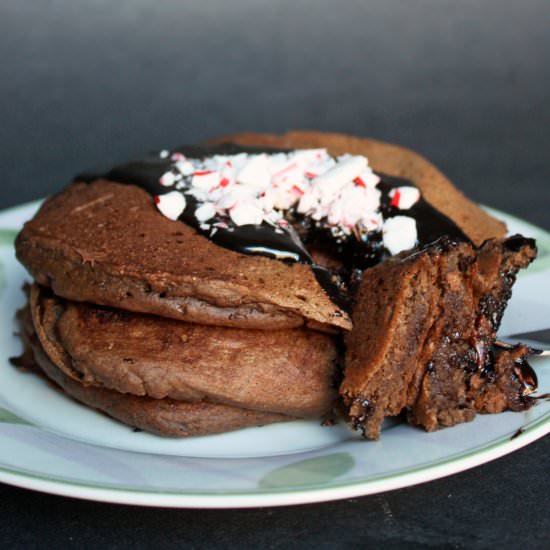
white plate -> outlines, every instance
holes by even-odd
[[[550,432],[550,403],[542,400],[528,412],[478,416],[473,422],[430,434],[404,424],[388,423],[380,442],[366,442],[342,425],[328,428],[306,421],[275,425],[208,437],[173,440],[138,432],[74,402],[34,375],[20,372],[9,365],[8,358],[19,353],[22,347],[15,335],[14,311],[24,302],[21,286],[27,276],[14,257],[12,241],[23,221],[31,217],[39,203],[34,203],[0,212],[0,430],[0,480],[11,484],[52,493],[110,502],[179,507],[243,507],[305,503],[370,494],[411,485],[445,476],[481,464],[518,449]],[[498,212],[512,231],[537,237],[540,257],[519,279],[502,325],[502,335],[546,328],[550,317],[550,234],[531,225]],[[550,372],[550,360],[533,359],[541,391],[550,391]]]

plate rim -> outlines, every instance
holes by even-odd
[[[440,460],[432,464],[426,463],[362,481],[353,480],[343,481],[333,480],[330,486],[291,486],[287,488],[264,488],[260,490],[236,491],[181,491],[168,492],[164,489],[135,489],[89,483],[82,481],[43,476],[34,472],[13,469],[0,464],[0,481],[19,487],[57,495],[102,502],[144,506],[159,506],[173,508],[246,508],[262,506],[279,506],[310,503],[364,496],[416,485],[465,471],[511,453],[541,438],[550,433],[550,411],[527,425],[517,434],[502,436],[497,439]],[[550,232],[518,217],[493,208],[484,207],[493,214],[517,221],[550,240]],[[19,211],[38,206],[43,199],[32,201],[0,210],[0,220],[7,215],[16,215]],[[0,226],[1,230],[20,229],[12,224],[5,225],[0,221]],[[96,448],[101,446],[81,443]]]
[[[499,438],[488,445],[482,445],[453,457],[446,458],[430,466],[420,466],[409,468],[403,473],[384,475],[363,482],[359,481],[340,482],[328,487],[308,486],[292,489],[271,489],[263,488],[261,492],[243,491],[210,492],[176,491],[172,493],[161,490],[150,490],[110,487],[50,478],[32,473],[20,473],[0,465],[0,481],[20,487],[57,495],[108,503],[176,508],[201,508],[208,509],[247,508],[265,506],[281,506],[322,502],[377,494],[424,483],[459,473],[490,462],[518,450],[543,437],[550,432],[550,413],[547,413],[521,432],[517,437],[507,435]]]

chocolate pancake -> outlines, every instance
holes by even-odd
[[[103,308],[89,304],[70,302],[59,298],[35,284],[31,287],[29,300],[34,330],[44,351],[56,368],[82,387],[104,387],[121,393],[194,402],[207,401],[253,410],[279,413],[299,417],[319,417],[330,411],[337,394],[336,366],[337,350],[331,336],[303,329],[257,331],[196,325],[157,317]]]
[[[191,226],[161,215],[146,190],[130,184],[140,178],[129,169],[106,173],[112,179],[124,180],[124,184],[98,179],[88,183],[76,183],[57,195],[47,200],[33,220],[27,223],[16,241],[17,256],[40,284],[51,287],[56,294],[71,300],[85,301],[127,310],[154,314],[201,324],[262,329],[292,328],[307,325],[312,328],[350,330],[351,324],[348,312],[329,290],[330,286],[311,266],[301,261],[289,263],[267,257],[240,253],[214,243]],[[334,155],[346,152],[368,155],[375,170],[410,178],[420,190],[431,212],[440,212],[475,243],[504,234],[504,226],[466,199],[426,160],[409,151],[390,145],[333,134],[311,133],[293,133],[286,136],[246,135],[225,138],[240,143],[282,148],[325,147]]]
[[[51,361],[48,354],[44,351],[34,331],[29,309],[25,308],[19,315],[22,326],[22,335],[26,348],[25,356],[18,361],[28,367],[36,369],[50,379],[68,395],[87,406],[97,409],[118,420],[133,427],[165,437],[183,437],[207,435],[231,431],[243,428],[293,420],[292,417],[275,413],[256,411],[204,401],[188,402],[170,399],[157,399],[126,394],[100,387],[86,386],[68,376]]]
[[[237,253],[216,245],[185,224],[168,219],[158,212],[149,194],[137,187],[102,181],[91,184],[77,183],[47,200],[35,217],[25,225],[16,242],[17,256],[40,284],[51,287],[57,295],[70,299],[174,318],[200,324],[245,328],[272,329],[300,327],[311,320],[315,326],[350,328],[349,316],[335,305],[320,286],[309,266],[299,263],[288,265],[277,260]]]
[[[423,427],[429,431],[473,419],[477,412],[499,412],[505,409],[520,410],[528,408],[533,402],[525,395],[534,388],[524,386],[523,381],[532,377],[528,364],[522,364],[528,350],[523,347],[510,351],[494,349],[496,333],[518,271],[534,259],[536,252],[534,240],[517,236],[502,240],[487,241],[479,250],[466,243],[454,243],[444,239],[425,249],[412,254],[402,253],[366,272],[359,288],[353,316],[354,330],[347,336],[346,369],[340,392],[353,423],[368,439],[378,438],[383,417],[397,415],[406,409],[409,422]]]

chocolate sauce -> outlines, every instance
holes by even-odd
[[[414,183],[407,179],[395,177],[383,174],[379,174],[381,178],[378,188],[382,191],[382,199],[381,210],[384,218],[388,218],[394,216],[403,214],[416,220],[418,239],[418,243],[421,248],[426,246],[436,241],[443,236],[445,236],[452,241],[470,241],[467,237],[457,225],[449,218],[429,204],[421,195],[420,200],[404,213],[391,205],[391,201],[389,197],[389,192],[394,188],[402,186],[414,186]]]
[[[522,389],[521,396],[525,397],[529,396],[537,390],[538,386],[538,381],[537,376],[534,370],[527,360],[527,357],[532,355],[535,356],[541,353],[540,350],[529,348],[526,354],[519,357],[515,360],[514,370]],[[504,351],[509,351],[521,345],[520,343],[515,346],[498,341],[494,341],[492,349],[492,354],[495,356]]]
[[[290,226],[283,230],[264,222],[260,225],[237,225],[228,223],[228,228],[202,229],[194,214],[198,202],[191,196],[186,194],[186,207],[179,219],[219,245],[244,254],[265,256],[291,263],[297,262],[311,265],[316,278],[334,303],[345,310],[349,304],[349,286],[354,276],[381,261],[389,255],[383,244],[381,231],[343,236],[334,233],[334,228],[322,221],[316,223],[310,218],[298,214],[292,209],[286,213]],[[389,193],[395,187],[415,185],[407,179],[378,174],[381,180],[377,187],[382,193],[380,210],[385,219],[398,215],[406,215],[415,219],[417,223],[418,246],[422,248],[434,242],[444,234],[455,241],[469,240],[453,221],[437,210],[422,198],[411,208],[404,212],[391,205]],[[77,175],[76,181],[91,182],[100,178],[121,183],[137,185],[153,196],[165,194],[168,189],[159,183],[160,177],[171,169],[172,162],[168,153],[162,156],[156,153],[138,160],[132,161],[107,170],[98,170]],[[289,152],[284,149],[236,145],[232,143],[210,145],[185,145],[174,149],[190,159],[202,159],[215,155],[255,154]],[[310,251],[315,248],[323,251],[339,265],[337,269],[330,269],[315,262]]]
[[[521,361],[516,362],[516,372],[519,380],[522,386],[522,395],[525,396],[530,394],[536,391],[538,386],[538,380],[536,374],[534,370],[524,357]]]
[[[203,234],[218,245],[249,255],[260,255],[283,261],[292,263],[296,262],[309,264],[313,264],[312,258],[292,226],[284,230],[276,231],[273,226],[264,222],[260,225],[230,225],[227,229],[207,230],[202,230],[195,216],[195,211],[197,207],[197,200],[192,196],[186,195],[187,206],[179,219],[185,223],[195,228],[199,233]]]

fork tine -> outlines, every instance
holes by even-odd
[[[532,351],[534,356],[541,357],[550,357],[550,350],[544,350],[536,347],[528,346]],[[513,344],[509,342],[500,340],[495,340],[496,345],[506,349],[511,349],[520,342]]]

